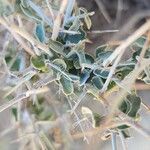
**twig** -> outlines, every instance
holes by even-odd
[[[54,21],[54,15],[53,11],[49,2],[49,0],[45,0],[49,10],[51,16],[53,21]]]
[[[112,150],[117,150],[116,135],[117,134],[112,131],[111,134],[111,140],[112,146]]]
[[[141,52],[138,60],[138,61],[139,66],[142,59],[143,58],[144,58],[147,48],[148,49],[150,42],[150,30],[147,34],[147,38],[145,43],[144,44]]]
[[[125,139],[121,131],[117,131],[119,132],[119,134],[121,141],[123,150],[127,150],[127,146],[125,142]]]
[[[65,14],[64,18],[63,27],[64,27],[70,17],[71,17],[71,13],[72,13],[75,2],[75,0],[68,0],[68,2]]]
[[[117,56],[122,54],[123,52],[124,54],[125,49],[130,45],[141,36],[147,31],[150,29],[150,20],[149,20],[137,30],[123,42],[121,45],[117,47],[115,51],[112,53],[110,57],[109,57],[103,62],[103,66],[107,66],[115,59],[116,59]]]
[[[110,33],[114,33],[120,31],[118,30],[96,30],[94,31],[87,31],[87,33],[93,34],[97,34]]]
[[[56,18],[54,22],[54,24],[52,34],[52,38],[51,36],[52,40],[56,40],[58,36],[59,32],[62,19],[65,9],[67,5],[68,0],[63,0],[61,4],[60,9]]]
[[[45,93],[46,92],[50,90],[46,87],[44,88],[43,88],[35,90],[31,90],[21,94],[22,95],[19,95],[15,98],[0,106],[0,112],[1,112],[12,106],[17,103],[29,97],[30,95],[35,94]]]
[[[87,93],[85,90],[79,97],[76,103],[75,102],[75,106],[71,109],[71,114],[73,114],[76,109],[83,99]]]
[[[131,44],[142,35],[148,30],[149,30],[150,26],[150,20],[149,20],[142,26],[124,42],[112,53],[110,57],[103,62],[103,65],[106,66],[110,63],[116,58],[117,58],[114,63],[112,67],[105,83],[103,86],[102,91],[101,89],[101,93],[102,93],[106,90],[111,79],[114,73],[116,68],[124,53],[126,48]]]
[[[149,65],[150,65],[150,59],[145,59],[141,61],[141,65],[139,66],[137,65],[133,71],[122,81],[122,86],[126,87],[126,89],[127,87],[129,92],[132,88],[134,83],[138,76],[144,69],[146,67]],[[118,106],[122,101],[125,96],[127,95],[127,91],[123,89],[121,89],[118,93],[118,95],[117,93],[115,98],[114,98],[115,100],[112,105],[109,115],[107,116],[108,118],[106,119],[108,123],[109,122],[112,120],[113,116],[114,115],[116,110],[117,110]]]
[[[13,24],[8,24],[5,20],[4,18],[0,17],[0,24],[1,24],[7,28],[11,33],[13,32],[21,36],[28,41],[39,48],[39,49],[43,50],[43,51],[51,56],[52,56],[52,53],[50,51],[48,46],[42,43],[41,43],[30,35],[30,34],[23,29]],[[17,37],[13,35],[15,38]]]

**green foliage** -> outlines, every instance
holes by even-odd
[[[44,56],[42,55],[40,56],[32,57],[31,60],[31,62],[33,66],[34,67],[39,70],[43,72],[47,72],[48,71],[44,60]]]
[[[141,99],[134,94],[129,94],[131,95],[127,95],[127,96],[124,100],[120,105],[119,108],[122,112],[126,114],[130,117],[135,118],[137,117],[137,114],[140,108],[141,103]]]

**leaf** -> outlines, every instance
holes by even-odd
[[[135,67],[132,68],[127,66],[125,67],[116,68],[116,72],[115,75],[118,79],[123,80],[134,68]]]
[[[87,15],[84,19],[85,22],[88,30],[91,28],[92,24],[90,17]]]
[[[112,51],[106,51],[98,54],[98,58],[96,60],[100,62],[102,62],[108,58],[112,53]]]
[[[132,60],[136,62],[137,62],[137,56],[140,56],[140,54],[142,50],[142,48],[137,46],[132,46],[132,50],[133,48],[135,52],[132,54]],[[144,58],[150,58],[150,49],[147,49],[145,53]]]
[[[128,128],[130,127],[126,125],[123,125],[116,127],[121,130],[123,130]]]
[[[107,90],[111,90],[115,85],[116,87],[116,83],[114,81],[110,81],[110,82],[108,86]]]
[[[138,110],[140,109],[141,101],[141,99],[134,94],[131,94],[127,96],[124,101],[120,104],[119,109],[121,111],[126,114],[130,117],[135,118],[137,117]]]
[[[85,17],[84,18],[84,22],[86,23],[87,29],[90,29],[92,25],[91,19],[90,18],[86,9],[81,7],[80,10],[81,11],[84,13]]]
[[[95,122],[95,127],[99,127],[103,117],[97,113],[93,113]]]
[[[76,44],[85,39],[86,39],[86,34],[83,29],[80,29],[78,30],[79,34],[71,35],[72,34],[67,34],[65,40],[67,42],[73,43]]]
[[[45,40],[45,33],[44,24],[42,23],[40,23],[36,25],[36,35],[39,40],[39,41],[43,43]]]
[[[12,71],[19,71],[21,61],[22,60],[18,57],[13,64],[11,68]]]
[[[50,50],[51,49],[55,52],[62,55],[66,55],[64,53],[64,48],[63,44],[57,41],[55,41],[51,39],[49,39],[49,44],[48,42],[49,46]]]
[[[73,60],[73,63],[76,69],[78,69],[82,68],[83,70],[82,65],[82,64],[86,63],[86,59],[84,51],[77,51],[73,50],[67,54],[66,57],[67,58],[70,60]]]
[[[99,93],[99,89],[93,86],[89,85],[87,85],[87,93],[92,95],[98,100],[100,100]]]
[[[78,31],[80,27],[81,23],[79,19],[78,18],[74,20],[70,28],[68,29],[71,31]]]
[[[94,58],[90,55],[86,53],[85,54],[86,64],[93,64],[94,62]]]
[[[137,46],[143,48],[144,44],[146,41],[146,37],[144,36],[142,36],[136,40],[134,44],[133,42],[133,46],[135,44]]]
[[[54,64],[60,68],[61,70],[65,71],[67,67],[67,66],[64,60],[62,59],[56,59],[53,61],[53,65]]]
[[[100,77],[96,76],[92,78],[92,82],[94,86],[100,90],[101,88],[102,90],[103,84],[104,84],[102,79]]]
[[[15,118],[16,122],[18,120],[17,117],[17,108],[12,108],[11,111],[12,109],[12,113]]]
[[[73,93],[74,89],[73,84],[69,79],[62,75],[60,79],[60,82],[63,88],[63,93],[66,95],[71,95]]]
[[[39,56],[31,57],[31,62],[33,66],[34,67],[39,70],[45,72],[49,71],[48,70],[48,68],[46,66],[45,61],[44,63],[45,60],[43,55]]]
[[[85,69],[81,72],[80,77],[80,86],[83,86],[89,78],[90,76],[91,71],[89,69]]]
[[[106,50],[108,46],[107,45],[103,45],[96,48],[96,57],[97,59],[98,55],[102,53],[102,52],[106,52],[104,51]]]
[[[104,70],[100,69],[95,69],[93,72],[95,75],[105,79],[107,79],[108,75],[109,75],[109,71]]]
[[[131,137],[128,129],[124,130],[121,131],[125,139],[130,138]]]

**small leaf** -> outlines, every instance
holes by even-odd
[[[12,108],[12,114],[14,115],[16,122],[17,120],[17,108]]]
[[[49,48],[51,49],[55,52],[59,54],[64,55],[64,48],[63,44],[57,41],[55,41],[51,39],[49,39]]]
[[[13,64],[11,68],[12,71],[19,71],[21,61],[22,60],[18,57]]]
[[[135,67],[132,68],[127,66],[125,67],[121,67],[116,69],[116,71],[115,75],[118,79],[123,80],[134,68]]]
[[[96,59],[100,53],[105,52],[105,50],[106,50],[108,46],[107,45],[103,45],[96,48]]]
[[[63,88],[63,91],[65,95],[69,95],[73,93],[74,89],[73,84],[69,79],[62,75],[60,79],[60,82]]]
[[[64,60],[62,59],[55,59],[53,62],[53,64],[57,65],[60,69],[64,71],[65,69],[66,71],[67,66]]]
[[[123,125],[116,127],[121,130],[123,130],[128,128],[130,127],[126,125]]]
[[[141,99],[134,94],[133,95],[129,94],[131,95],[128,95],[124,101],[120,104],[119,109],[121,111],[126,114],[130,117],[135,118],[137,117],[137,113],[140,108],[141,103]]]
[[[65,40],[68,42],[76,44],[85,39],[86,39],[86,34],[83,29],[80,29],[78,30],[79,34],[71,35],[72,34],[67,34]]]
[[[100,69],[95,69],[93,72],[96,76],[100,76],[102,78],[107,79],[108,75],[109,75],[109,71],[104,70]]]
[[[98,54],[98,59],[97,57],[96,61],[102,62],[108,58],[112,53],[112,51],[104,51],[106,52],[102,52]]]
[[[45,72],[49,71],[48,70],[45,64],[43,55],[39,56],[33,57],[31,59],[31,62],[33,66],[34,67],[39,70]]]
[[[94,86],[100,90],[101,88],[102,90],[103,84],[104,84],[102,79],[100,77],[96,76],[95,75],[92,79],[92,82]]]
[[[92,24],[90,17],[87,15],[84,19],[85,22],[88,30],[91,28]]]
[[[68,29],[71,31],[78,31],[80,27],[81,23],[79,19],[77,17],[73,22],[70,28]]]
[[[94,115],[95,125],[95,127],[99,127],[103,117],[97,113],[92,114]]]
[[[111,90],[115,85],[116,87],[116,83],[114,81],[110,81],[110,82],[108,86],[107,90]]]
[[[89,86],[91,85],[87,86],[87,93],[93,95],[97,100],[101,100],[99,96],[99,89],[93,86]]]
[[[85,54],[86,64],[93,64],[94,63],[94,59],[91,55],[87,54]]]
[[[133,44],[137,45],[139,47],[143,48],[144,44],[146,41],[146,37],[144,36],[142,36],[136,40],[135,43],[132,44],[135,45]]]
[[[43,43],[45,40],[45,32],[43,23],[39,23],[41,24],[37,24],[36,27],[36,35],[39,40],[39,41]]]
[[[89,78],[90,76],[91,71],[87,69],[85,69],[81,72],[80,77],[80,86],[83,86]]]
[[[131,137],[128,129],[124,130],[121,131],[125,139],[130,138]]]

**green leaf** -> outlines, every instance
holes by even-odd
[[[40,23],[36,25],[36,35],[39,40],[39,41],[43,43],[45,40],[45,33],[44,24],[42,23]]]
[[[135,67],[130,67],[126,66],[124,67],[116,68],[116,72],[115,75],[118,79],[123,80],[134,68]]]
[[[41,56],[31,57],[31,62],[33,66],[34,67],[39,70],[45,72],[49,71],[48,70],[46,66],[44,61],[45,61],[44,57],[42,54]]]
[[[13,64],[11,68],[12,71],[19,71],[21,61],[22,60],[18,57]]]
[[[126,125],[123,125],[116,127],[121,130],[123,130],[128,128],[130,127]]]
[[[92,24],[90,17],[87,15],[84,19],[85,22],[88,30],[91,28]]]
[[[99,127],[103,117],[97,113],[93,113],[95,122],[95,127]]]
[[[131,137],[128,129],[123,130],[121,131],[125,139],[130,138]]]
[[[73,22],[70,28],[68,29],[71,31],[78,31],[80,27],[81,23],[79,19],[77,17]]]
[[[63,92],[65,95],[69,95],[73,93],[74,89],[73,84],[69,79],[62,75],[60,79],[60,82],[63,88]]]
[[[13,117],[14,115],[16,122],[17,120],[17,107],[16,109],[15,107],[11,109],[12,111]]]
[[[138,110],[140,109],[141,101],[141,99],[134,94],[129,94],[131,95],[128,95],[120,105],[119,108],[119,110],[126,114],[130,117],[135,118],[137,117]]]
[[[67,34],[65,40],[68,42],[76,44],[85,39],[86,39],[86,34],[83,29],[80,29],[78,30],[79,34],[71,35],[72,34]]]
[[[87,93],[92,95],[98,100],[100,100],[99,93],[99,89],[94,86],[88,85],[87,86]]]
[[[80,77],[80,86],[82,86],[86,83],[90,76],[91,71],[89,69],[85,69],[81,72]]]
[[[114,81],[110,81],[110,82],[107,89],[108,90],[112,89],[115,85],[116,87],[116,83]]]
[[[86,64],[93,64],[94,62],[94,58],[90,55],[86,53],[85,54]]]
[[[106,50],[108,46],[107,45],[103,45],[96,48],[96,57],[97,59],[98,55],[102,53],[102,52],[106,52],[104,51]]]
[[[146,41],[146,37],[144,36],[142,36],[136,40],[134,44],[133,42],[133,45],[137,45],[139,47],[143,48],[144,44]]]
[[[109,71],[104,70],[100,69],[95,69],[93,72],[96,76],[100,76],[102,78],[107,79],[108,75],[109,75]]]
[[[56,59],[53,61],[53,65],[54,64],[60,68],[61,70],[65,71],[67,67],[67,66],[64,60],[62,59]]]
[[[92,78],[92,82],[94,86],[100,90],[101,88],[102,90],[103,84],[104,84],[102,79],[98,76],[96,76]]]
[[[64,48],[63,44],[57,41],[55,41],[51,39],[49,39],[49,48],[53,50],[55,52],[62,55],[66,55],[64,53]]]

